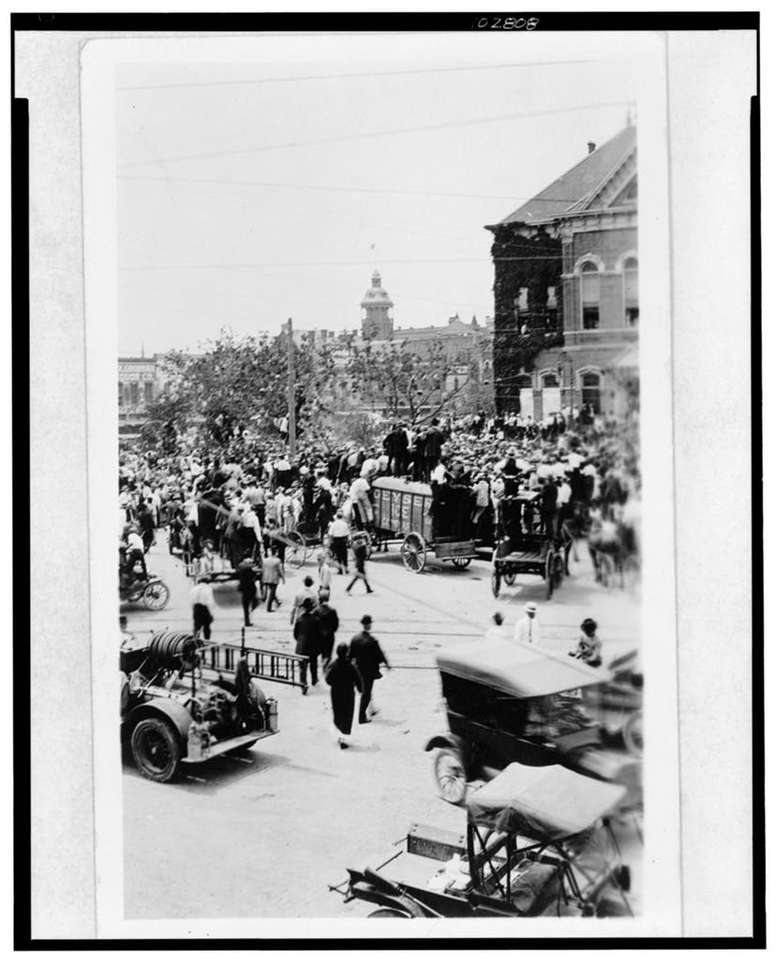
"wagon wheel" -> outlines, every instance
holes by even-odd
[[[629,752],[636,756],[642,756],[643,750],[642,714],[638,711],[629,717],[622,730],[622,736],[626,747]]]
[[[286,545],[285,562],[295,569],[302,567],[306,559],[306,555],[307,551],[305,537],[296,531],[291,531],[285,535]]]
[[[491,573],[491,583],[492,593],[496,599],[499,595],[501,587],[502,577],[501,573],[495,561],[493,565]]]
[[[305,520],[305,521],[301,521],[296,524],[296,530],[306,539],[313,540],[320,534],[320,526],[315,520]]]
[[[554,556],[553,568],[554,578],[554,590],[560,587],[562,583],[564,575],[564,561],[561,553],[557,552]]]
[[[147,609],[156,611],[163,610],[166,606],[169,600],[170,594],[169,588],[160,580],[148,583],[142,595],[142,601]]]
[[[418,533],[412,532],[406,536],[401,546],[401,557],[405,567],[410,571],[414,573],[420,573],[424,569],[426,562],[426,544],[424,538]]]
[[[503,579],[506,585],[510,587],[514,585],[516,581],[517,575],[514,571],[508,571],[503,574]]]
[[[473,558],[467,557],[453,557],[452,560],[453,565],[459,569],[466,569],[470,564]]]
[[[555,585],[555,556],[553,549],[550,548],[546,556],[544,574],[547,585],[546,590],[547,599],[551,600]]]
[[[467,780],[463,762],[459,754],[455,751],[443,748],[437,751],[434,762],[434,772],[436,782],[441,798],[454,805],[459,805],[463,803],[467,790]]]
[[[135,727],[131,736],[131,747],[134,760],[138,770],[144,777],[159,782],[167,782],[173,778],[178,768],[180,756],[180,747],[177,735],[169,723],[156,717],[152,717],[140,721]]]

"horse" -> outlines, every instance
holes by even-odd
[[[619,573],[621,589],[625,587],[624,578],[625,567],[630,566],[635,562],[638,555],[635,539],[634,529],[617,520],[603,518],[599,511],[591,511],[591,525],[588,536],[588,547],[595,570],[595,580],[607,587],[615,573]]]

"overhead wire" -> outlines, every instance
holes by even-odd
[[[549,110],[523,111],[484,117],[445,121],[437,124],[429,124],[376,131],[365,131],[306,140],[297,140],[274,144],[265,144],[242,148],[201,152],[164,157],[158,157],[148,160],[125,162],[118,165],[119,169],[126,169],[157,164],[183,162],[189,160],[212,159],[233,156],[241,156],[268,151],[348,142],[359,140],[450,129],[466,126],[483,125],[511,120],[553,115],[588,110],[595,110],[634,105],[632,100],[619,100],[554,108]]]
[[[295,184],[247,180],[236,180],[220,178],[179,177],[149,175],[134,175],[118,174],[118,179],[130,182],[156,182],[174,184],[239,186],[278,189],[290,189],[354,193],[417,196],[433,196],[447,198],[460,198],[505,200],[513,202],[536,200],[543,202],[558,202],[575,203],[579,198],[520,196],[465,193],[446,191],[435,191],[314,184]]]
[[[369,71],[348,73],[326,74],[202,81],[183,81],[167,83],[125,85],[116,88],[121,92],[190,88],[239,86],[278,83],[372,78],[490,70],[585,64],[599,62],[591,59],[574,59],[576,60],[532,61],[520,63],[505,63],[474,65],[461,65],[450,67],[422,68],[386,71]]]

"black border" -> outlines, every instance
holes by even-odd
[[[134,31],[205,31],[209,32],[334,30],[339,31],[477,31],[476,23],[483,17],[511,17],[515,12],[494,9],[493,11],[392,13],[351,13],[337,12],[315,13],[115,13],[93,14],[67,13],[11,13],[11,30]],[[719,30],[736,29],[759,30],[759,13],[755,11],[741,12],[547,12],[519,11],[518,16],[539,18],[540,22],[536,32],[573,31],[590,31]]]
[[[750,937],[636,938],[476,938],[311,940],[295,939],[119,939],[85,940],[31,939],[30,783],[30,750],[14,749],[14,946],[16,950],[130,950],[169,949],[202,950],[317,950],[477,949],[574,949],[585,950],[638,949],[760,949],[766,946],[765,897],[763,574],[760,137],[759,97],[752,97],[750,117],[751,329],[751,423],[752,671],[753,903],[753,932]],[[30,626],[30,550],[28,525],[18,520],[29,515],[30,444],[29,439],[29,102],[14,98],[14,44],[16,31],[171,32],[366,31],[480,32],[476,25],[481,17],[511,16],[513,12],[479,11],[464,13],[259,13],[189,14],[107,13],[11,13],[12,346],[13,458],[13,545],[14,591],[13,632],[14,744],[28,744],[30,731],[29,662]],[[756,11],[728,12],[536,12],[518,14],[539,17],[537,32],[736,30],[755,30],[760,86],[760,14]]]
[[[12,536],[14,609],[12,618],[13,630],[14,744],[29,745],[31,737],[29,646],[30,642],[30,558],[29,525],[26,521],[30,511],[29,350],[29,210],[28,100],[15,99],[11,105],[12,144],[11,165],[12,192],[11,213],[12,247],[11,282],[12,308],[11,346],[12,350],[13,453],[12,492],[14,517]],[[14,800],[14,925],[18,942],[29,941],[31,930],[31,863],[29,839],[31,835],[31,813],[30,792],[31,760],[29,748],[13,750]]]

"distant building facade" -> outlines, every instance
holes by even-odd
[[[350,341],[353,346],[360,348],[370,345],[371,349],[383,349],[389,344],[401,345],[421,359],[429,361],[433,356],[441,356],[447,369],[442,391],[447,394],[454,393],[468,412],[479,407],[490,409],[492,405],[492,342],[494,322],[491,317],[481,326],[474,315],[470,323],[463,322],[458,314],[449,318],[445,326],[430,326],[415,328],[396,327],[390,312],[395,305],[382,284],[381,274],[376,270],[372,273],[371,284],[360,304],[364,312],[361,322],[361,336]]]
[[[493,354],[496,408],[500,413],[516,410],[537,420],[564,407],[588,405],[597,413],[625,416],[627,412],[634,382],[638,382],[638,345],[639,301],[638,292],[636,127],[628,126],[599,148],[590,142],[585,159],[499,223],[485,227],[493,233],[495,312]]]
[[[150,357],[118,357],[118,404],[119,434],[123,436],[131,436],[139,434],[140,429],[147,420],[147,408],[160,394],[163,384],[163,375],[161,365],[161,354]]]

